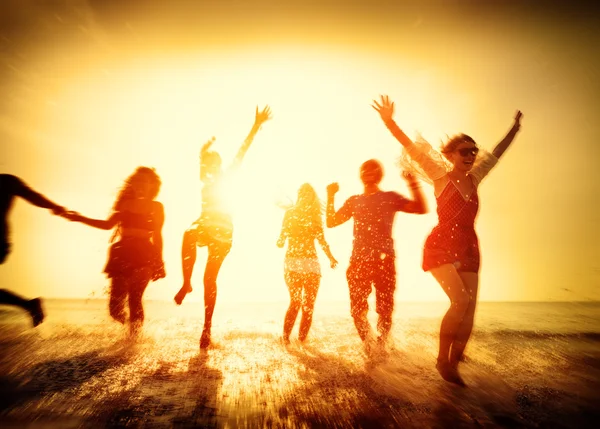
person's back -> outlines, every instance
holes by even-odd
[[[406,198],[395,192],[385,192],[378,187],[383,177],[383,168],[377,160],[368,160],[361,166],[360,175],[364,188],[363,194],[351,196],[336,213],[334,206],[334,197],[340,188],[336,182],[327,187],[328,197],[326,217],[328,228],[340,225],[352,218],[354,219],[354,233],[353,249],[346,275],[349,287],[351,314],[360,337],[363,341],[368,353],[374,338],[370,324],[367,319],[368,305],[368,298],[374,286],[376,293],[376,310],[379,315],[377,327],[380,342],[385,343],[391,329],[396,279],[394,242],[392,236],[393,223],[396,211],[419,214],[425,214],[427,210],[423,196],[419,190],[418,182],[411,176],[405,175],[411,191],[413,200]]]
[[[318,225],[312,217],[298,209],[290,209],[286,214],[284,223],[288,234],[288,248],[286,252],[286,257],[291,258],[316,258],[317,256],[315,244],[315,240],[319,234],[323,232],[322,226]]]
[[[399,211],[403,210],[408,200],[396,192],[390,191],[378,191],[371,194],[365,193],[351,197],[348,202],[350,206],[354,222],[353,233],[354,237],[353,244],[353,254],[357,257],[385,254],[393,257],[395,253],[394,248],[394,241],[392,237],[392,231],[395,214]]]

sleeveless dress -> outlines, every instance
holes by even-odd
[[[478,196],[475,188],[467,200],[462,195],[453,182],[449,181],[443,191],[436,199],[437,203],[438,225],[435,226],[426,240],[424,248],[422,268],[426,271],[449,263],[454,264],[458,271],[473,272],[478,272],[480,264],[480,255],[477,237],[474,226],[479,204]]]
[[[429,143],[423,140],[418,140],[410,146],[405,148],[400,162],[403,168],[410,170],[412,166],[408,160],[414,161],[418,166],[411,170],[432,184],[441,181],[446,184],[441,193],[436,196],[438,223],[433,229],[427,238],[424,246],[422,268],[427,271],[445,264],[453,264],[458,271],[469,272],[478,272],[480,267],[480,254],[478,240],[474,225],[479,206],[479,201],[477,191],[478,186],[483,179],[497,163],[498,159],[491,153],[481,149],[472,168],[468,174],[473,183],[473,189],[465,199],[456,186],[447,175],[451,168],[440,153],[434,150]]]

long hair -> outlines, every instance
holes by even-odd
[[[126,201],[136,199],[139,193],[139,185],[146,182],[149,186],[149,191],[148,198],[154,200],[158,194],[161,184],[160,178],[153,168],[139,166],[125,181],[118,194],[113,206],[113,211],[117,212],[121,211]],[[111,238],[111,243],[120,235],[121,225],[119,224],[115,230]]]
[[[314,188],[309,183],[305,183],[298,189],[298,197],[296,202],[290,210],[293,210],[294,214],[299,218],[307,216],[314,225],[322,228],[323,222],[322,217],[323,207]]]

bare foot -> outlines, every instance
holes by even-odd
[[[190,284],[185,284],[184,282],[184,284],[177,294],[175,295],[174,300],[177,305],[181,305],[186,295],[191,292],[193,290]]]
[[[44,321],[45,315],[43,311],[40,298],[36,298],[29,301],[30,306],[29,311],[33,322],[33,326],[36,327]]]
[[[203,330],[200,341],[200,349],[204,349],[208,348],[211,342],[211,335],[210,328],[205,327]]]
[[[444,380],[462,387],[466,387],[466,384],[458,372],[458,369],[451,366],[449,362],[437,361],[436,368]]]

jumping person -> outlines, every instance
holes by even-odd
[[[478,186],[510,145],[520,128],[521,112],[517,112],[512,126],[508,133],[497,145],[491,154],[481,150],[472,138],[465,134],[456,135],[444,144],[440,154],[424,141],[413,142],[398,126],[393,119],[394,105],[387,96],[382,96],[380,102],[374,101],[374,107],[387,127],[404,148],[404,158],[408,166],[418,164],[412,169],[433,184],[437,203],[438,223],[427,238],[424,247],[422,268],[433,275],[449,298],[451,304],[441,323],[439,349],[436,368],[445,380],[460,385],[465,385],[458,371],[458,366],[472,331],[477,300],[480,260],[478,240],[474,226],[479,205]]]
[[[233,236],[233,225],[231,215],[223,203],[223,184],[225,180],[225,176],[240,165],[256,134],[264,122],[272,118],[270,109],[267,105],[261,112],[256,107],[255,121],[250,132],[238,152],[230,168],[224,172],[221,165],[222,161],[218,153],[210,150],[210,146],[214,143],[214,138],[202,146],[200,157],[200,178],[203,184],[202,195],[202,211],[200,216],[184,234],[182,246],[182,261],[183,285],[174,298],[175,302],[180,305],[187,294],[192,291],[191,279],[196,259],[196,247],[208,246],[208,257],[204,274],[204,294],[205,316],[204,325],[200,343],[200,348],[206,348],[210,345],[211,337],[212,318],[216,302],[217,290],[217,278],[221,267],[232,246]]]

